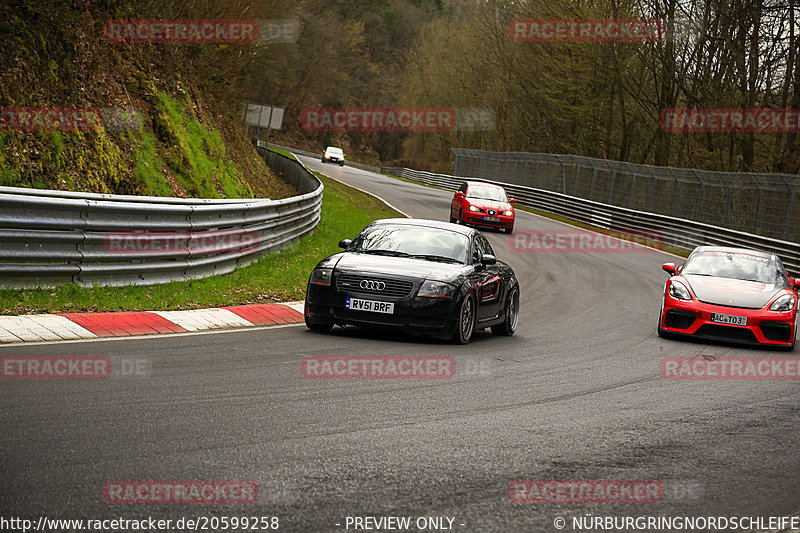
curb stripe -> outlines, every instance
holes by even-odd
[[[211,329],[217,329],[239,327],[251,327],[253,324],[247,321],[225,309],[219,308],[211,308],[207,309],[203,309],[179,311],[154,311],[153,313],[161,317],[166,320],[173,322],[187,331],[197,331]]]
[[[0,344],[9,343],[54,341],[178,333],[237,328],[295,324],[303,322],[303,302],[289,302],[287,303],[257,304],[201,309],[173,311],[146,311],[95,313],[70,313],[12,316],[0,316]]]
[[[137,312],[87,313],[66,313],[60,315],[83,327],[96,335],[101,337],[154,334],[159,333],[182,332],[186,330],[170,321],[163,318],[152,312],[143,311]]]
[[[256,325],[287,324],[297,323],[303,320],[303,316],[287,306],[282,304],[258,304],[252,305],[229,307],[223,308]]]

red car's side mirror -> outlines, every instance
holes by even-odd
[[[793,287],[795,291],[800,291],[800,278],[795,278],[793,283],[794,287]]]
[[[662,269],[671,275],[675,275],[677,271],[676,267],[674,263],[667,263],[662,265]]]
[[[459,191],[455,193],[455,197],[461,199],[465,196],[463,192]]]
[[[509,201],[509,203],[516,203],[516,199],[515,198],[511,198]]]

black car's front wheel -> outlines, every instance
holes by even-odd
[[[519,317],[519,290],[515,287],[509,296],[505,309],[505,319],[503,323],[491,327],[492,333],[496,335],[510,336],[513,335],[517,328]]]
[[[452,341],[457,344],[469,344],[475,328],[476,310],[475,299],[473,294],[469,292],[465,297],[460,306],[456,330],[453,336]]]

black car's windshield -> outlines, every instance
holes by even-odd
[[[483,199],[501,202],[507,202],[508,200],[506,195],[503,189],[494,187],[480,186],[473,185],[468,188],[466,195],[466,198]]]
[[[785,273],[776,262],[768,258],[746,253],[722,252],[703,252],[692,256],[687,262],[681,274],[685,275],[690,274],[753,281],[780,286],[788,286],[788,280]]]
[[[469,246],[469,240],[466,235],[445,229],[404,225],[379,225],[367,229],[357,236],[349,248],[349,251],[374,254],[417,258],[433,261],[466,263]]]

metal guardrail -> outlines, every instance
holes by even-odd
[[[702,245],[722,245],[755,248],[773,252],[779,255],[787,269],[796,276],[800,275],[800,244],[664,215],[634,210],[580,198],[561,193],[473,177],[462,177],[418,171],[412,169],[387,167],[381,169],[381,173],[395,176],[454,191],[466,180],[490,183],[501,185],[521,204],[608,230],[654,235],[662,239],[664,244],[689,249]]]
[[[279,249],[313,231],[320,219],[323,185],[302,163],[262,148],[257,148],[267,165],[296,187],[300,195],[284,199],[187,199],[84,193],[5,187],[0,187],[0,286],[19,288],[74,283],[80,285],[143,285],[200,278],[231,271]]]
[[[723,172],[648,165],[571,155],[518,152],[496,152],[454,147],[455,164],[454,175],[478,177],[547,190],[630,209],[662,214],[784,240],[795,238],[795,230],[800,224],[800,177],[796,175],[737,172]]]

